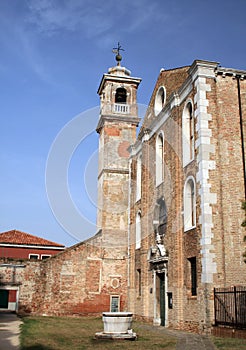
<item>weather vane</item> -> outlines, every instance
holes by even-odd
[[[120,61],[122,60],[122,56],[120,55],[120,51],[124,51],[126,50],[122,49],[120,44],[118,41],[118,45],[117,48],[113,48],[112,52],[116,54],[116,57],[115,58],[118,63],[116,64],[119,65],[120,65]]]

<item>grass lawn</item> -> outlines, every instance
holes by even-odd
[[[133,322],[133,331],[137,333],[138,337],[137,341],[121,340],[123,341],[103,340],[96,340],[94,337],[95,333],[103,330],[102,318],[90,318],[82,317],[78,318],[58,317],[24,317],[21,329],[21,350],[65,350],[100,349],[104,350],[125,349],[129,350],[134,349],[142,350],[155,349],[175,350],[177,341],[176,339],[159,331],[154,327],[147,327],[138,322]],[[246,350],[246,339],[221,338],[211,337],[212,340],[218,350]]]
[[[139,339],[135,341],[124,340],[120,341],[106,340],[98,340],[94,339],[95,333],[103,331],[103,324],[101,318],[88,318],[44,317],[24,317],[21,329],[21,350],[63,350],[68,349],[72,350],[93,349],[128,349],[126,350],[135,349],[143,350],[152,349],[159,349],[174,350],[176,347],[176,339],[169,336],[163,335],[162,337],[157,333],[150,330],[142,329],[140,323],[133,323],[133,331],[137,333]]]
[[[224,338],[212,337],[212,340],[217,349],[226,350],[246,350],[246,339],[228,338]]]

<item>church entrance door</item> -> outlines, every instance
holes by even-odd
[[[165,278],[165,273],[160,273],[158,274],[160,285],[160,322],[161,320],[160,324],[161,326],[165,326],[166,321],[165,317],[166,311],[166,305],[165,301],[166,297]]]

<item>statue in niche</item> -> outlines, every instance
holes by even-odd
[[[157,201],[157,202],[154,213],[154,219],[153,223],[155,235],[156,245],[157,249],[158,247],[158,252],[161,257],[166,256],[166,250],[164,244],[164,238],[166,233],[167,221],[167,213],[165,201],[163,197]]]

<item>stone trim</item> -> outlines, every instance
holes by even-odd
[[[98,178],[98,179],[105,173],[121,174],[125,174],[128,175],[129,173],[129,169],[126,170],[122,169],[115,169],[111,168],[113,169],[104,169],[99,173]]]
[[[211,90],[211,86],[206,81],[204,67],[202,67],[202,75],[201,77],[197,71],[197,77],[195,81],[196,92],[195,96],[196,110],[195,108],[196,130],[198,134],[198,138],[196,141],[195,147],[198,151],[197,158],[198,169],[197,176],[197,181],[200,186],[198,193],[201,203],[201,214],[199,218],[199,223],[201,226],[201,232],[202,236],[200,241],[202,258],[202,273],[201,277],[202,283],[213,283],[213,274],[217,272],[217,266],[214,260],[215,254],[211,252],[215,249],[212,243],[213,233],[213,228],[212,205],[217,202],[217,198],[216,194],[210,192],[211,185],[209,181],[209,170],[215,169],[216,165],[215,161],[210,160],[210,154],[215,154],[215,149],[211,142],[212,133],[209,127],[209,121],[213,117],[207,113],[207,109],[209,102],[206,96],[206,93]],[[211,69],[209,69],[208,76],[212,75]]]
[[[135,117],[130,115],[122,115],[117,114],[113,115],[101,115],[97,126],[96,129],[97,132],[100,133],[100,130],[103,128],[105,121],[113,123],[125,122],[129,124],[132,124],[138,126],[139,123],[141,119],[139,117]]]

